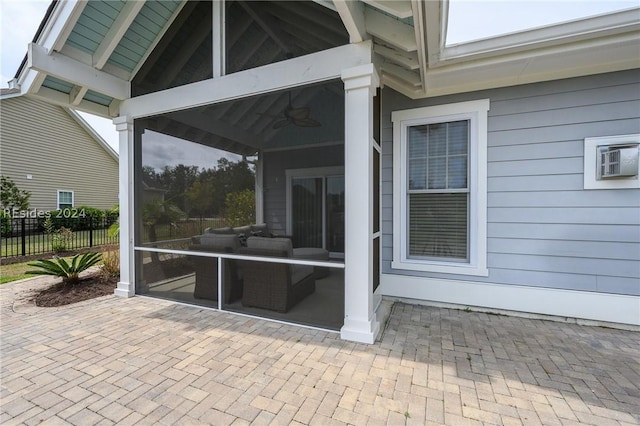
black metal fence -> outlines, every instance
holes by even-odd
[[[5,258],[20,256],[30,256],[48,253],[70,251],[118,243],[118,236],[110,236],[108,230],[115,220],[109,218],[81,217],[75,218],[64,225],[46,231],[44,221],[40,218],[25,218],[11,219],[3,217],[0,224],[0,257]]]

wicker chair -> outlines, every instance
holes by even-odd
[[[197,256],[191,256],[195,271],[195,280],[194,297],[202,299],[218,300],[218,258]],[[238,274],[236,261],[228,259],[223,259],[223,283],[224,303],[230,303],[241,298],[243,289],[242,280]],[[212,236],[208,238],[201,238],[198,244],[194,244],[190,245],[190,250],[217,253],[234,253],[239,246],[239,242],[229,242],[228,239],[235,236],[215,237]]]
[[[242,304],[247,307],[256,307],[281,312],[286,312],[303,299],[315,291],[315,281],[313,267],[280,263],[240,260],[238,261],[243,277],[243,285]],[[238,254],[254,256],[279,257],[286,258],[288,254],[287,250],[248,248],[243,247],[238,250]]]

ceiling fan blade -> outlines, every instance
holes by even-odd
[[[289,120],[281,120],[277,122],[271,127],[274,129],[279,129],[287,126],[291,124],[292,122]]]
[[[293,108],[287,111],[286,113],[290,118],[294,119],[298,119],[300,120],[308,118],[310,114],[310,109],[305,107],[301,108]]]
[[[300,127],[317,127],[321,126],[321,123],[313,119],[309,118],[304,118],[302,119],[292,119],[293,124]]]

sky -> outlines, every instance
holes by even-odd
[[[516,31],[527,28],[579,18],[631,7],[638,7],[640,1],[596,0],[450,0],[450,15],[447,39],[447,44],[453,44],[475,39]],[[27,50],[27,46],[32,40],[50,2],[49,0],[0,0],[0,87],[7,88]],[[83,113],[79,113],[117,152],[118,148],[118,136],[114,126],[110,120]]]

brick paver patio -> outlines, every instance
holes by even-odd
[[[395,303],[380,341],[371,346],[341,341],[336,334],[290,326],[146,298],[119,299],[109,296],[62,308],[35,308],[25,301],[27,290],[42,283],[39,279],[0,286],[1,308],[1,424],[145,425],[246,424],[346,424],[367,425],[440,424],[569,425],[576,424],[617,425],[640,424],[640,333],[635,332]]]

